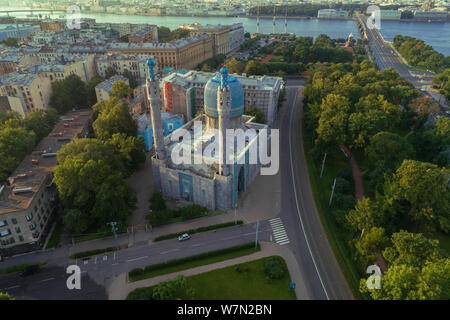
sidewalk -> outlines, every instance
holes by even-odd
[[[168,281],[173,280],[179,275],[189,276],[204,273],[209,271],[226,267],[259,259],[265,257],[275,255],[280,255],[286,262],[291,278],[296,284],[296,295],[298,300],[304,300],[309,298],[306,293],[306,289],[300,271],[293,255],[287,247],[283,247],[273,243],[260,242],[261,251],[255,253],[250,255],[240,257],[233,259],[207,265],[197,267],[169,274],[159,276],[135,282],[127,282],[127,274],[124,273],[114,278],[107,289],[109,300],[124,300],[129,293],[136,288],[152,286],[162,281]]]

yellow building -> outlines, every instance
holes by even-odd
[[[207,25],[203,27],[198,27],[191,30],[191,34],[195,35],[202,34],[208,34],[213,38],[214,42],[213,47],[214,45],[214,50],[213,54],[215,55],[222,54],[227,55],[230,51],[230,26],[214,25]]]
[[[109,45],[107,49],[108,54],[109,53],[144,54],[157,56],[161,70],[163,68],[170,67],[176,69],[195,69],[201,62],[214,56],[213,48],[214,42],[213,38],[205,34],[201,34],[188,38],[166,43],[114,43]]]

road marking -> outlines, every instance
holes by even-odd
[[[14,289],[20,287],[20,285],[14,285],[16,286],[12,286],[4,289],[7,290]]]
[[[294,176],[293,164],[292,145],[292,130],[293,112],[295,108],[295,106],[294,105],[291,109],[291,113],[289,131],[289,146],[290,150],[291,170],[291,176],[293,177],[292,181],[293,185],[295,200],[297,211],[302,229],[310,255],[311,255],[312,260],[320,281],[322,287],[326,296],[327,300],[331,300],[330,299],[324,285],[323,281],[321,277],[315,260],[305,231],[303,222],[298,205],[298,200],[295,183]],[[298,91],[295,92],[294,102],[296,101],[297,97]]]
[[[275,240],[276,243],[280,245],[288,244],[289,240],[286,231],[282,222],[280,218],[278,217],[279,218],[270,219],[269,222],[272,228],[272,232],[274,236]]]
[[[163,251],[165,252],[160,252],[160,254],[165,254],[177,251],[180,249],[171,249],[173,250]]]
[[[56,279],[53,277],[51,278],[45,279],[38,282],[45,282],[50,281]]]
[[[145,259],[149,257],[147,256],[143,256],[141,257],[140,257],[132,259],[127,260],[125,261],[129,262]]]

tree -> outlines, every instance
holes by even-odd
[[[201,71],[206,72],[212,72],[212,67],[208,64],[203,64],[202,69],[201,67]]]
[[[388,263],[394,265],[399,265],[403,264],[420,268],[424,266],[427,261],[436,261],[444,257],[439,246],[439,241],[428,239],[422,234],[411,233],[402,230],[399,232],[392,234],[391,239],[393,246],[387,248],[383,251],[383,255]]]
[[[150,204],[150,210],[153,211],[160,211],[166,209],[166,204],[161,192],[155,191],[154,191],[151,196],[149,200]]]
[[[444,168],[441,169],[437,166],[433,164],[411,160],[404,160],[400,167],[396,171],[388,185],[388,189],[385,191],[387,199],[391,198],[404,202],[403,206],[415,224],[417,228],[422,228],[426,231],[433,231],[437,229],[447,232],[450,230],[450,193],[448,187],[448,183]]]
[[[56,124],[59,118],[56,110],[52,109],[46,110],[37,110],[30,112],[28,116],[24,120],[24,125],[26,129],[35,133],[36,137],[36,141],[39,141],[50,133]]]
[[[126,68],[122,74],[122,76],[126,77],[129,81],[130,87],[132,89],[136,88],[139,84],[134,75],[127,69]]]
[[[284,263],[281,257],[277,256],[273,256],[275,257],[268,257],[264,263],[264,272],[270,280],[271,279],[281,279],[286,273],[286,268]]]
[[[118,157],[123,163],[131,165],[132,167],[136,167],[140,163],[144,163],[146,158],[144,153],[145,143],[144,138],[141,136],[136,137],[132,136],[127,136],[123,133],[116,133],[106,142],[112,145],[116,151]]]
[[[248,115],[256,117],[254,121],[257,123],[265,124],[266,122],[265,116],[263,112],[259,109],[253,106],[249,106],[245,111],[245,114]]]
[[[171,31],[170,30],[169,28],[163,26],[159,26],[157,30],[158,34],[158,40],[161,42],[165,42],[170,36]]]
[[[0,300],[15,300],[13,297],[12,299],[8,293],[4,293],[0,292]]]
[[[12,128],[11,126],[13,122],[9,120],[5,122],[5,127],[0,129],[0,181],[4,181],[15,168],[17,167],[24,157],[32,151],[36,142],[36,136],[33,131],[29,132],[24,128],[19,126],[19,125],[16,119]]]
[[[233,59],[225,63],[225,66],[228,68],[229,72],[229,73],[233,73],[240,74],[244,71],[245,67],[245,64],[235,59]]]
[[[97,103],[97,99],[95,89],[95,87],[99,84],[104,81],[104,78],[101,77],[97,75],[90,79],[86,87],[86,92],[88,105],[91,106],[92,106]]]
[[[113,105],[109,107],[102,110],[93,124],[94,131],[97,138],[105,141],[109,139],[116,133],[122,133],[128,136],[136,136],[137,132],[137,126],[136,122],[133,118],[129,112],[127,103],[120,103],[118,102]]]
[[[121,80],[119,81],[117,81],[113,84],[111,92],[111,96],[116,98],[120,100],[121,99],[125,99],[129,97],[133,92],[130,87],[127,83]]]
[[[247,64],[245,68],[245,73],[248,75],[264,75],[268,73],[267,67],[262,63],[257,61],[251,60],[247,63]]]
[[[383,226],[383,221],[385,218],[379,207],[377,203],[369,198],[363,198],[362,200],[358,201],[354,209],[349,211],[346,217],[349,224],[356,230],[362,232],[362,230],[368,231],[375,227]]]
[[[370,160],[374,163],[378,161],[384,161],[385,166],[394,170],[401,164],[403,160],[409,158],[414,155],[414,150],[410,144],[403,138],[396,134],[382,131],[377,133],[370,138],[370,142],[365,151]]]
[[[61,114],[73,109],[79,109],[87,107],[87,102],[86,87],[84,82],[76,75],[72,74],[63,80],[59,80],[55,81],[52,85],[52,90],[50,98],[50,106],[54,108]]]
[[[389,239],[385,235],[383,227],[372,227],[364,233],[362,238],[356,242],[355,246],[359,253],[364,256],[373,261],[376,257],[375,254],[379,252],[385,246]]]
[[[17,38],[14,38],[10,37],[8,38],[3,40],[2,43],[9,47],[13,47],[17,48],[19,47]]]
[[[328,143],[332,143],[338,145],[347,143],[347,126],[350,108],[347,98],[334,94],[328,94],[320,106],[321,112],[317,130],[318,138]]]
[[[450,118],[445,117],[441,117],[437,119],[436,120],[435,135],[441,139],[441,143],[443,148],[447,148],[450,144]]]
[[[105,79],[108,79],[118,74],[116,70],[113,67],[109,66],[108,67],[105,72]]]
[[[419,97],[412,100],[410,104],[410,108],[417,113],[418,117],[417,119],[418,121],[422,121],[426,120],[429,116],[434,117],[439,111],[439,107],[437,103],[432,100],[429,96],[425,96],[423,97]]]

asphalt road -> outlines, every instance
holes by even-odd
[[[288,102],[286,110],[282,110],[283,114],[281,121],[280,165],[281,171],[281,192],[282,200],[280,217],[284,224],[290,241],[289,246],[296,258],[304,278],[310,299],[353,299],[352,294],[339,267],[333,252],[329,244],[318,214],[311,189],[302,144],[301,122],[302,104],[302,87],[305,83],[301,80],[288,80],[286,85]]]
[[[366,25],[366,29],[370,47],[376,63],[381,70],[383,70],[391,67],[403,78],[407,80],[416,88],[427,94],[439,103],[440,107],[440,116],[450,116],[443,107],[445,99],[443,96],[430,90],[433,78],[437,75],[432,72],[417,70],[410,70],[401,62],[399,57],[395,55],[392,48],[386,43],[377,29],[369,29]],[[362,18],[361,22],[365,24],[365,22]]]
[[[256,240],[256,223],[237,226],[192,235],[190,240],[180,242],[176,239],[152,243],[136,243],[133,247],[115,252],[111,252],[94,256],[81,260],[71,260],[66,253],[67,249],[36,253],[11,258],[2,262],[1,268],[7,267],[3,263],[10,265],[25,263],[47,263],[38,274],[21,278],[18,274],[4,275],[0,276],[0,292],[9,292],[12,296],[22,299],[107,299],[104,289],[109,279],[122,273],[127,272],[134,268],[140,267],[177,258],[190,256],[200,253],[229,247],[250,242]],[[66,286],[67,275],[65,271],[68,265],[78,264],[82,273],[82,290],[68,290]],[[262,241],[268,241],[272,230],[268,221],[260,221],[258,228],[258,239]]]

